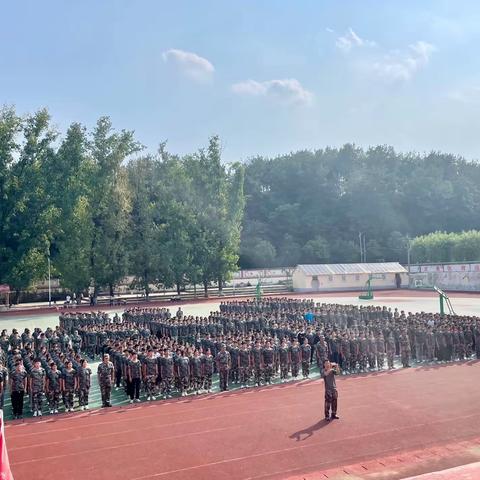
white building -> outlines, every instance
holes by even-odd
[[[294,290],[301,292],[330,291],[353,290],[360,290],[364,289],[370,277],[373,290],[391,288],[408,287],[408,277],[407,270],[398,263],[393,262],[387,263],[332,264],[298,265],[295,270],[292,277]]]

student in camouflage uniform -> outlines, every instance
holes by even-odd
[[[42,415],[42,410],[43,398],[45,391],[45,370],[41,367],[41,363],[39,359],[34,360],[34,365],[30,372],[29,379],[29,389],[31,397],[31,409],[34,417]]]
[[[302,357],[302,353],[299,344],[298,340],[294,340],[293,344],[290,349],[291,370],[292,376],[295,380],[298,376],[299,372],[299,366],[301,362]]]
[[[324,380],[325,388],[325,409],[324,407],[325,420],[328,421],[340,418],[337,416],[338,396],[338,392],[336,387],[335,376],[340,373],[339,366],[336,364],[331,364],[327,359],[324,363],[324,371],[322,375]]]
[[[231,364],[231,359],[230,355],[226,350],[225,344],[222,344],[221,349],[216,358],[217,367],[219,375],[219,379],[220,391],[224,391],[228,390],[228,379],[229,371]]]
[[[372,331],[368,339],[368,365],[371,370],[375,369],[376,368],[377,346],[373,331]]]
[[[187,391],[189,387],[190,367],[190,362],[188,357],[186,351],[179,353],[177,364],[177,373],[179,385],[179,388],[181,396],[187,396]]]
[[[309,376],[310,370],[311,348],[311,347],[308,342],[308,339],[305,337],[303,341],[303,345],[301,345],[302,372],[303,378],[308,378]]]
[[[434,361],[435,357],[435,336],[433,331],[432,328],[429,328],[426,333],[425,338],[425,343],[426,357],[427,361],[431,362]]]
[[[475,350],[475,355],[477,359],[480,359],[480,322],[477,320],[474,328],[473,335]]]
[[[410,367],[410,362],[411,350],[410,341],[407,333],[404,329],[400,337],[400,351],[402,364],[404,368],[406,368]]]
[[[280,378],[282,383],[287,381],[288,374],[289,370],[290,360],[290,354],[288,345],[285,339],[283,339],[278,353],[280,369]]]
[[[109,354],[103,354],[103,360],[98,366],[97,373],[99,386],[100,386],[102,402],[102,408],[107,407],[111,407],[111,390],[114,379],[114,368],[113,364],[110,360]]]
[[[359,339],[359,367],[362,372],[364,372],[367,370],[368,356],[368,339],[366,338],[364,333],[362,332]]]
[[[209,393],[211,392],[212,384],[212,378],[214,370],[214,358],[210,350],[211,349],[207,349],[206,353],[203,357],[203,369],[204,385],[204,389]]]
[[[389,370],[394,368],[394,359],[396,350],[396,346],[395,339],[393,333],[394,332],[390,332],[388,337],[387,339],[386,346],[387,360]]]
[[[78,392],[79,406],[80,410],[89,410],[89,393],[91,385],[91,376],[92,372],[90,368],[86,359],[81,359],[80,363],[80,367],[78,368],[77,375],[78,387],[77,385]]]
[[[58,413],[60,398],[62,391],[61,378],[61,374],[55,362],[50,362],[50,369],[47,374],[46,389],[48,401],[49,402],[50,414],[54,414]]]
[[[241,348],[239,352],[239,369],[241,388],[247,388],[251,369],[251,352],[249,348],[247,343],[243,343]]]
[[[160,361],[160,367],[162,382],[162,394],[164,399],[171,397],[171,392],[174,375],[174,360],[171,354],[170,350],[164,350],[163,355]]]
[[[385,343],[384,338],[382,333],[380,332],[376,338],[376,346],[377,358],[376,356],[378,370],[382,370],[384,368],[385,352]]]
[[[233,342],[230,348],[227,348],[228,353],[229,352],[231,360],[231,366],[229,376],[232,383],[239,384],[239,349],[236,341]]]
[[[342,368],[344,372],[350,372],[351,358],[351,354],[350,341],[347,331],[340,337],[340,355]],[[319,373],[322,374],[323,368],[323,360],[322,363],[322,368]],[[319,363],[318,358],[316,363]]]
[[[192,381],[192,387],[195,393],[195,394],[199,394],[203,384],[202,365],[203,363],[202,358],[198,349],[196,349],[193,356],[190,360],[191,371]]]
[[[254,381],[255,385],[260,386],[262,382],[262,376],[263,370],[262,365],[262,349],[259,340],[257,340],[252,350],[252,359],[254,375]]]
[[[3,411],[4,406],[5,392],[7,388],[8,373],[8,369],[4,366],[4,362],[0,360],[0,409],[2,409]]]
[[[271,380],[273,375],[274,365],[274,351],[272,347],[270,342],[268,341],[262,351],[262,357],[264,368],[264,379],[266,384],[271,384]]]
[[[76,372],[71,361],[68,361],[62,373],[62,384],[63,400],[66,412],[74,412],[74,393],[77,387],[77,383]]]
[[[143,361],[143,376],[145,384],[145,388],[147,395],[147,401],[155,400],[155,394],[156,382],[158,375],[158,363],[156,358],[154,358],[154,352],[152,348],[147,349],[147,355]]]

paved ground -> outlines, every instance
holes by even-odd
[[[303,381],[268,387],[112,409],[7,423],[5,430],[12,468],[16,480],[63,478],[71,480],[94,478],[98,480],[128,480],[167,479],[171,480],[252,479],[344,479],[393,480],[480,461],[480,389],[478,385],[480,361],[338,378],[340,420],[328,423],[323,420],[323,386],[321,381]]]
[[[315,295],[316,301],[324,303],[338,303],[363,305],[370,304],[397,307],[406,311],[438,311],[438,300],[436,296],[427,294],[423,292],[394,291],[390,292],[379,292],[374,300],[370,301],[359,300],[357,294],[345,294]],[[44,329],[49,326],[53,327],[58,325],[58,312],[38,315],[27,314],[20,316],[0,316],[0,328],[5,328],[9,330],[16,328],[20,331],[27,327],[31,329],[38,326]],[[480,296],[470,295],[452,296],[452,302],[456,312],[464,314],[480,314]],[[182,304],[181,307],[186,314],[199,315],[208,315],[210,311],[218,310],[219,300],[191,304]],[[99,408],[101,404],[100,393],[98,388],[96,375],[93,375],[90,402],[91,408]],[[112,398],[114,405],[126,405],[128,401],[123,391],[114,391]],[[6,419],[12,418],[10,399],[7,394],[5,405],[5,413]],[[215,374],[214,378],[213,391],[218,391],[218,379]],[[27,400],[24,407],[26,416],[31,415]],[[92,371],[96,372],[98,360],[91,362]],[[313,367],[311,377],[317,379],[318,373],[317,369]],[[116,312],[121,313],[123,309],[108,310],[112,315]],[[174,312],[179,306],[174,305],[170,307]],[[303,298],[311,298],[311,296],[299,295]],[[44,413],[49,412],[45,404]]]

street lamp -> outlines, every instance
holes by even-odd
[[[49,254],[47,258],[48,262],[48,290],[49,304],[49,308],[51,305],[51,267],[50,256]]]

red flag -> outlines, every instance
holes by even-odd
[[[13,476],[11,472],[4,434],[3,410],[0,409],[0,480],[13,480]]]

